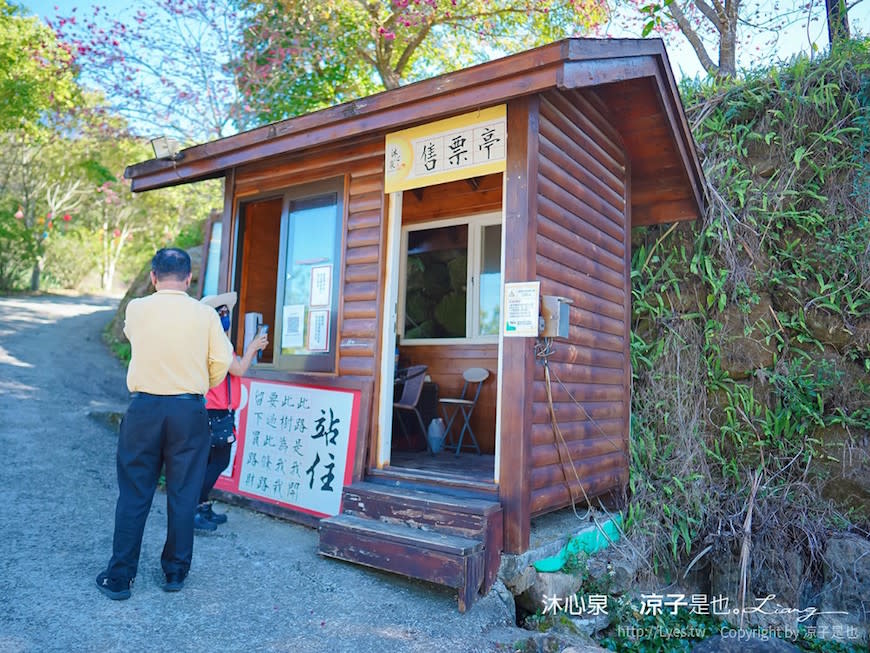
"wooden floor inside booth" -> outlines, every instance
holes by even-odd
[[[391,453],[390,467],[397,468],[406,468],[435,473],[461,477],[484,483],[494,481],[494,455],[463,453],[457,455],[451,451],[444,450],[437,454],[432,454],[428,452],[401,452],[395,451]]]

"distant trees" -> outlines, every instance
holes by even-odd
[[[459,68],[582,32],[606,19],[607,9],[603,0],[241,0],[245,42],[235,61],[236,78],[243,81],[242,92],[254,122],[269,121],[291,116]]]
[[[0,199],[5,205],[0,217],[0,255],[8,258],[5,274],[19,274],[28,265],[31,269],[30,287],[38,290],[46,243],[55,226],[54,218],[75,207],[78,182],[69,176],[65,157],[56,151],[52,157],[52,136],[47,117],[70,111],[82,97],[76,83],[69,49],[57,40],[52,30],[34,18],[24,17],[4,0],[0,0],[0,144],[4,154],[0,161]]]
[[[199,142],[221,137],[235,132],[241,106],[239,89],[243,86],[243,80],[236,78],[229,63],[243,45],[236,0],[141,0],[126,13],[113,12],[99,5],[85,13],[74,8],[49,20],[60,39],[68,45],[81,72],[81,83],[103,93],[110,112],[124,117],[139,135],[171,135],[184,142]]]
[[[0,0],[0,106],[0,131],[33,128],[45,111],[60,111],[70,108],[75,103],[78,91],[71,65],[72,57],[68,48],[57,40],[51,29],[36,19],[24,17],[5,0]]]
[[[690,45],[708,74],[721,77],[733,77],[737,72],[738,51],[742,40],[747,34],[769,34],[773,44],[783,29],[799,21],[809,22],[814,16],[819,19],[827,18],[831,43],[849,38],[847,11],[864,0],[856,0],[849,5],[845,0],[826,0],[827,12],[823,15],[813,3],[805,4],[797,0],[777,2],[770,7],[759,1],[729,0],[627,0],[628,5],[635,8],[644,19],[643,37],[655,31],[663,35],[677,29]]]
[[[154,253],[154,248],[171,242],[181,230],[203,218],[221,201],[216,182],[134,196],[122,178],[124,166],[148,157],[147,145],[126,135],[126,124],[100,107],[101,97],[86,93],[77,83],[72,45],[58,41],[54,32],[36,19],[23,16],[4,0],[0,0],[0,146],[3,152],[0,162],[0,289],[25,288],[37,291],[46,283],[74,286],[89,272],[98,271],[102,287],[109,290],[119,267]]]

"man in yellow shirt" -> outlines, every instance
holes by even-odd
[[[152,259],[151,280],[157,292],[149,296],[133,300],[127,305],[124,332],[131,344],[132,355],[127,375],[131,401],[121,425],[117,454],[117,469],[119,492],[116,508],[112,556],[106,569],[97,576],[97,587],[112,600],[127,599],[137,571],[143,532],[161,470],[165,463],[168,521],[161,563],[166,578],[165,591],[181,590],[190,567],[193,544],[193,520],[203,480],[210,443],[208,420],[203,397],[209,388],[223,382],[233,358],[233,351],[215,311],[186,294],[191,278],[191,259],[182,249],[166,248],[158,251]]]

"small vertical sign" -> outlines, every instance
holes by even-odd
[[[539,319],[540,282],[523,282],[505,283],[505,290],[503,335],[507,337],[537,337],[538,333]]]

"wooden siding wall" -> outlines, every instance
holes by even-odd
[[[492,373],[481,390],[481,395],[471,421],[472,428],[483,453],[493,454],[495,450],[495,427],[497,384],[498,344],[444,345],[416,345],[400,346],[401,357],[411,364],[425,364],[442,397],[458,397],[463,385],[462,371],[470,367],[484,367]],[[501,210],[503,188],[502,175],[498,173],[471,180],[461,180],[403,193],[402,221],[404,225],[483,212]],[[461,416],[457,416],[453,432],[457,437],[462,425]]]
[[[340,280],[343,285],[339,295],[339,331],[337,335],[338,375],[369,380],[376,379],[378,349],[380,293],[382,216],[384,212],[385,198],[383,190],[384,163],[383,138],[360,142],[353,145],[321,150],[278,161],[272,159],[236,172],[235,200],[284,189],[296,185],[343,176],[346,180],[345,193],[345,207],[346,221],[343,236],[343,265]]]
[[[621,138],[606,118],[606,109],[593,99],[576,91],[551,91],[540,97],[536,267],[542,293],[571,298],[569,341],[555,340],[550,361],[552,394],[557,422],[568,448],[558,443],[550,420],[544,367],[536,362],[533,386],[530,476],[530,512],[535,515],[571,504],[567,483],[577,502],[585,503],[567,453],[589,498],[624,487],[628,472],[627,448],[629,381],[629,321],[630,275],[627,267],[630,242],[626,207],[627,160]]]

